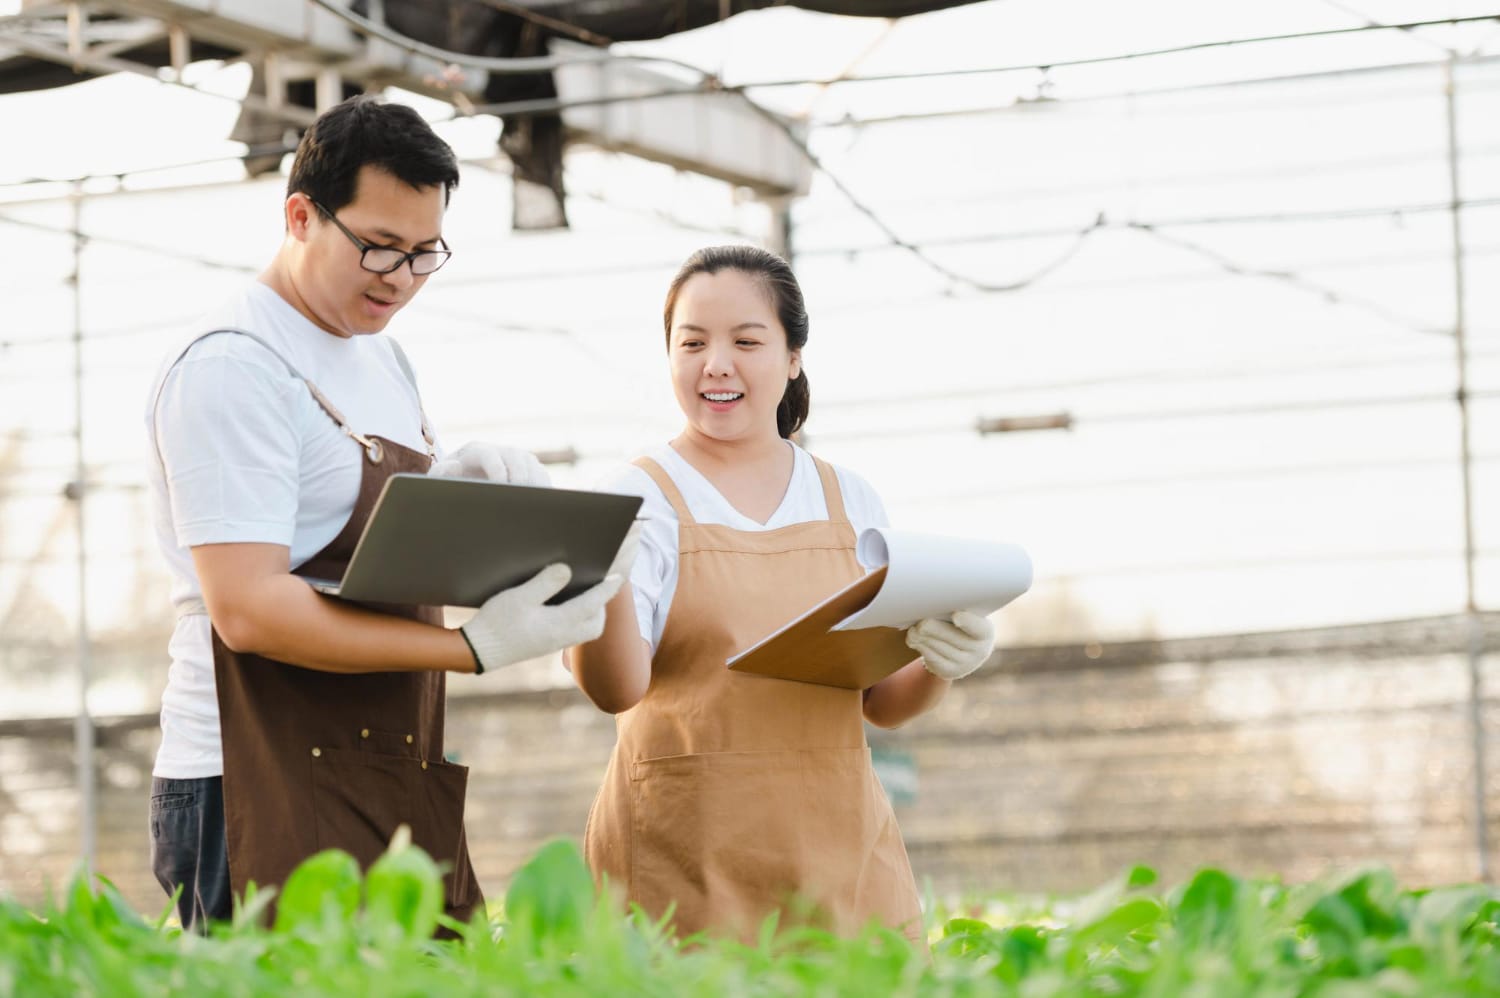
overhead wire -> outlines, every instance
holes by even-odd
[[[937,245],[963,245],[972,240],[983,243],[1009,238],[1041,238],[1043,233],[988,234],[937,241],[916,242],[901,237],[829,170],[784,119],[747,100],[748,104],[786,135],[788,139],[806,155],[813,166],[825,175],[857,209],[880,228],[894,248],[906,250],[949,279],[982,292],[992,293],[1019,290],[1034,284],[1072,259],[1089,236],[1110,224],[1104,215],[1099,215],[1092,224],[1079,230],[1051,233],[1046,235],[1072,235],[1073,241],[1060,255],[1025,278],[1003,283],[978,281],[955,272],[930,257],[924,249]],[[1289,272],[1247,267],[1198,244],[1159,232],[1161,226],[1197,224],[1241,224],[1251,221],[1357,217],[1368,210],[1356,209],[1321,213],[1284,213],[1278,216],[1267,215],[1167,221],[1154,223],[1135,221],[1120,223],[1128,228],[1144,232],[1210,260],[1230,274],[1281,280],[1321,297],[1331,304],[1349,304],[1372,312],[1389,321],[1426,332],[1430,329],[1379,305],[1322,287]],[[1087,64],[1229,45],[1348,33],[1353,28],[1333,31],[1232,40],[1077,61],[1070,64]],[[1389,29],[1406,30],[1436,24],[1452,24],[1475,20],[1489,20],[1493,16],[1391,25],[1365,25],[1367,29]],[[119,244],[179,259],[183,257],[168,250],[115,240]],[[189,261],[212,267],[241,270],[250,268],[188,256]],[[1405,214],[1451,207],[1444,205],[1417,205],[1397,210]],[[805,254],[862,252],[867,250],[809,249]],[[0,216],[0,220],[40,228],[48,227]],[[382,29],[377,34],[395,41],[404,37]],[[676,60],[666,61],[685,67],[707,76],[703,71]],[[351,14],[346,19],[363,28],[362,19]],[[839,82],[863,79],[844,75],[835,79]],[[348,12],[329,7],[341,17]],[[422,45],[407,38],[408,47]],[[1391,214],[1391,209],[1380,209],[1378,214]],[[429,55],[445,50],[432,50]]]
[[[989,67],[957,67],[924,71],[898,72],[818,79],[791,79],[743,82],[734,85],[752,89],[760,89],[814,85],[820,86],[960,77],[978,75],[1050,71],[1060,69],[1132,61],[1233,47],[1342,36],[1383,31],[1410,32],[1423,28],[1500,21],[1500,13],[1386,24],[1375,24],[1216,40],[1130,52]]]
[[[1234,405],[1193,407],[1072,414],[1073,429],[1097,425],[1117,425],[1145,422],[1166,422],[1297,414],[1324,414],[1346,410],[1451,404],[1457,400],[1454,392],[1428,393],[1417,394],[1303,399],[1280,402],[1259,402]],[[960,435],[971,436],[976,432],[976,423],[894,427],[863,427],[852,430],[807,431],[807,439],[817,442]],[[72,431],[59,430],[54,432],[36,431],[5,435],[9,439],[41,439],[72,436]],[[1469,390],[1467,397],[1472,401],[1500,400],[1500,389]],[[27,470],[34,471],[45,466],[31,465]]]
[[[1097,425],[1107,426],[1146,422],[1165,422],[1315,413],[1324,414],[1343,410],[1451,404],[1458,400],[1455,392],[1437,393],[1428,392],[1417,394],[1303,399],[1280,402],[1260,402],[1235,405],[1188,407],[1148,410],[1123,410],[1090,414],[1070,412],[1071,430]],[[949,423],[893,427],[864,426],[856,429],[818,431],[814,425],[805,434],[810,441],[877,439],[964,435],[975,435],[979,423],[959,424]],[[1467,391],[1467,398],[1472,401],[1500,400],[1500,388]],[[987,436],[1003,437],[1004,433],[991,433]]]
[[[1175,243],[1180,248],[1186,249],[1217,263],[1228,272],[1242,276],[1252,276],[1285,279],[1289,276],[1282,272],[1260,272],[1252,268],[1247,268],[1223,257],[1216,251],[1180,240]],[[1097,219],[1095,224],[1075,233],[1079,238],[1078,243],[1071,247],[1068,253],[1062,258],[1027,280],[1016,284],[997,286],[1006,291],[1017,286],[1022,286],[1035,280],[1059,266],[1074,254],[1082,243],[1082,238],[1105,224],[1102,216]],[[1302,35],[1273,36],[1263,39],[1249,39],[1235,40],[1221,44],[1244,44],[1256,41],[1279,40],[1295,37],[1305,37],[1322,34],[1331,34],[1337,32],[1319,32]],[[1155,50],[1151,52],[1138,54],[1130,57],[1143,57],[1149,55],[1164,54],[1176,51],[1187,51],[1205,46],[1190,46],[1173,49]],[[1149,233],[1159,238],[1163,238],[1161,234],[1154,231],[1155,225],[1146,223],[1125,223],[1129,228],[1140,229]],[[1481,18],[1454,19],[1432,22],[1420,22],[1420,26],[1432,24],[1449,24],[1467,20],[1493,20],[1493,15]],[[1136,418],[1155,419],[1168,418],[1166,413],[1137,413],[1127,414],[1124,418],[1128,418],[1132,415]],[[838,79],[826,82],[830,84],[834,83],[871,81],[882,77]],[[1198,224],[1230,224],[1243,223],[1245,219],[1228,220],[1206,220]],[[1414,397],[1385,400],[1394,404],[1411,404],[1422,400]],[[1471,393],[1471,397],[1480,398],[1488,398],[1493,397],[1498,393],[1490,392]],[[1410,26],[1396,25],[1371,25],[1370,28],[1397,29]],[[1209,415],[1246,414],[1252,410],[1243,409],[1231,414],[1224,410]],[[1284,407],[1267,407],[1263,406],[1253,411],[1285,411]],[[1427,401],[1438,400],[1451,401],[1451,396],[1436,396]],[[1380,400],[1365,400],[1355,404],[1382,404]],[[789,82],[778,83],[760,84],[761,86],[793,85]],[[839,185],[852,202],[858,203],[856,199],[845,189]],[[831,176],[821,164],[815,163],[816,167],[826,175]],[[1313,288],[1303,288],[1318,293],[1326,293],[1326,289]],[[159,252],[158,248],[136,246],[132,248],[142,248],[155,252]],[[1179,418],[1184,414],[1173,411],[1170,418]],[[1071,64],[1081,65],[1096,60],[1082,60]],[[1414,557],[1410,552],[1404,555],[1397,553],[1397,557]],[[212,266],[214,262],[197,260],[195,262],[200,262]],[[1093,423],[1099,421],[1098,417],[1093,417],[1088,420]],[[1158,225],[1175,224],[1173,223],[1154,223]],[[1346,404],[1356,400],[1342,400]],[[1327,408],[1327,405],[1320,405],[1321,408]],[[1006,70],[988,70],[994,72]],[[163,253],[164,257],[172,254]],[[1373,557],[1384,557],[1379,554]],[[249,269],[237,267],[233,269]],[[1174,223],[1178,224],[1191,224],[1189,223]],[[1117,413],[1117,422],[1120,418]]]
[[[1397,220],[1411,216],[1451,211],[1455,202],[1445,201],[1335,209],[1310,209],[1298,211],[1269,211],[1245,214],[1184,216],[1155,219],[1111,218],[1106,215],[1096,221],[1098,228],[1141,229],[1224,227],[1243,225],[1290,224],[1387,218]],[[964,234],[921,239],[920,244],[925,247],[954,247],[990,244],[1000,242],[1059,238],[1075,235],[1080,231],[1076,226],[1057,226],[1045,228]],[[851,246],[811,246],[799,250],[799,256],[845,256],[886,251],[892,248],[887,243],[867,244]],[[1457,203],[1461,210],[1474,210],[1500,206],[1500,197],[1466,199]]]
[[[784,136],[795,150],[838,189],[850,203],[896,245],[901,247],[948,280],[988,292],[1007,292],[1020,290],[1043,278],[1070,260],[1097,227],[1092,226],[1080,232],[1073,243],[1056,260],[1043,266],[1028,278],[1000,283],[980,281],[951,269],[899,235],[834,173],[823,165],[806,140],[788,120],[761,105],[742,90],[724,90],[740,98],[743,105]],[[330,0],[309,0],[369,34],[413,52],[458,65],[504,72],[519,72],[514,63],[524,62],[532,73],[538,68],[534,59],[498,59],[474,56],[426,45],[337,6]],[[701,86],[710,90],[723,89],[708,71],[679,60],[664,59],[653,60],[689,70],[698,75]],[[594,62],[609,60],[579,58],[579,61]]]
[[[923,393],[891,394],[849,398],[819,399],[818,410],[889,406],[893,405],[972,401],[1006,396],[1144,385],[1158,386],[1172,384],[1267,379],[1283,376],[1310,376],[1373,370],[1408,369],[1425,364],[1453,364],[1450,356],[1406,354],[1393,357],[1322,363],[1257,367],[1238,364],[1232,367],[1138,370],[1111,375],[1044,382],[1019,382],[980,389]],[[1500,359],[1500,350],[1470,352],[1472,360]]]
[[[980,280],[954,270],[927,253],[923,247],[903,238],[823,163],[789,121],[750,98],[743,89],[765,87],[766,83],[744,84],[741,90],[726,88],[707,71],[678,59],[657,60],[696,73],[701,85],[739,95],[746,107],[784,135],[814,169],[831,182],[858,212],[866,217],[893,245],[904,249],[947,280],[986,293],[1004,293],[1022,290],[1045,278],[1072,259],[1100,225],[1092,225],[1076,233],[1074,241],[1057,257],[1026,277],[1005,283]],[[1215,41],[1118,55],[1059,61],[1023,68],[1044,69],[1095,64],[1240,45],[1349,34],[1375,30],[1408,30],[1440,24],[1447,25],[1494,20],[1500,15],[1488,15],[1469,18],[1452,18],[1391,25],[1369,26]],[[506,72],[537,71],[536,60],[478,57],[426,45],[335,5],[331,0],[310,0],[367,33],[410,51],[453,64]],[[894,73],[869,76],[848,76],[826,81],[827,85],[894,78]],[[965,75],[967,70],[943,70],[940,75]],[[901,78],[916,79],[928,74],[904,74]],[[516,68],[524,62],[526,70]]]
[[[1396,561],[1461,561],[1465,555],[1462,550],[1400,549],[1383,551],[1350,551],[1321,554],[1289,554],[1260,557],[1170,562],[1107,565],[1084,571],[1049,572],[1037,579],[1037,585],[1055,585],[1119,576],[1144,577],[1172,574],[1195,574],[1229,571],[1280,569],[1298,566],[1371,564]],[[1487,559],[1500,556],[1500,548],[1475,551],[1476,558]]]
[[[1423,166],[1447,160],[1447,148],[1412,152],[1409,146],[1401,154],[1277,163],[1271,166],[1207,171],[1155,172],[1148,175],[1134,174],[1131,182],[1138,186],[1170,188],[1175,191],[1183,188],[1293,179],[1300,181],[1315,172],[1325,179],[1330,175],[1345,176],[1402,167]],[[1035,202],[1051,198],[1118,194],[1122,188],[1119,178],[1060,184],[1039,184],[1011,187],[1006,189],[922,191],[904,199],[885,199],[886,207],[966,207],[1004,202]],[[1466,164],[1500,156],[1500,144],[1470,144],[1462,152]],[[800,229],[838,215],[832,210],[819,211],[809,207],[798,212],[797,222]],[[1331,209],[1288,215],[1287,220],[1312,220],[1312,216]],[[1243,215],[1209,216],[1209,218],[1246,219]],[[1452,203],[1446,200],[1434,204],[1445,211]],[[1333,209],[1338,212],[1373,210],[1373,208]],[[1465,207],[1478,206],[1478,200],[1463,201]],[[1265,218],[1265,213],[1256,213],[1253,218]],[[1399,211],[1394,205],[1388,210]]]
[[[1500,13],[1486,14],[1391,23],[1370,23],[1345,27],[1212,40],[1127,52],[997,66],[955,67],[934,70],[749,81],[732,85],[739,88],[764,89],[805,86],[828,87],[840,85],[1039,71],[1124,62],[1233,47],[1390,31],[1411,33],[1423,28],[1500,21]],[[489,57],[440,48],[413,39],[339,5],[335,0],[307,0],[371,36],[437,61],[505,75],[530,75],[570,65],[618,62],[638,62],[671,65],[709,79],[713,75],[693,64],[673,57],[642,52],[602,49],[536,57]],[[36,21],[37,12],[0,17],[0,32]],[[530,12],[520,4],[503,4],[495,0],[478,1],[525,17]],[[583,30],[565,21],[557,21],[557,30],[577,32]]]
[[[559,18],[552,17],[518,3],[508,2],[508,0],[470,0],[470,2],[519,17],[533,24],[589,45],[605,47],[615,44],[615,40],[599,33]]]
[[[1356,475],[1368,472],[1398,472],[1437,468],[1457,468],[1457,456],[1344,461],[1321,461],[1313,463],[1252,466],[1209,470],[1199,469],[1160,474],[1031,483],[1008,486],[950,491],[932,495],[900,496],[901,504],[1015,498],[1036,495],[1052,495],[1064,492],[1091,492],[1103,489],[1149,488],[1177,485],[1204,485],[1274,478],[1294,478]],[[1476,464],[1500,464],[1500,452],[1475,455],[1470,459]]]
[[[568,273],[555,271],[515,274],[504,277],[465,279],[430,286],[422,299],[426,310],[444,298],[444,291],[514,281],[524,283],[631,275],[655,271],[669,274],[681,261],[663,259],[658,261],[587,268]],[[1149,276],[1074,282],[1056,287],[1059,294],[1124,287],[1137,290],[1148,285],[1168,284],[1179,285],[1205,275],[1188,273],[1168,273]],[[924,292],[918,296],[889,300],[863,300],[854,304],[828,304],[819,309],[819,315],[828,316],[873,310],[884,311],[894,308],[912,308],[952,300],[949,294]],[[98,342],[151,334],[192,321],[197,314],[163,320],[90,330],[85,335],[86,342]],[[1448,260],[1447,254],[1419,255],[1388,257],[1367,257],[1327,259],[1304,264],[1302,269],[1317,270],[1356,266],[1399,265]],[[0,339],[0,355],[16,350],[72,347],[72,333],[61,333],[53,335],[35,335],[17,339]],[[516,332],[581,335],[581,329],[561,324],[548,325],[502,324]],[[451,310],[449,314],[483,325],[491,332],[497,325],[492,319]],[[1465,254],[1472,259],[1497,255],[1500,247],[1470,247]],[[443,335],[445,339],[463,339],[479,333],[452,332]],[[1476,326],[1470,332],[1494,334],[1496,330]],[[93,237],[93,241],[108,243],[108,237]],[[65,285],[66,277],[59,276],[56,283]],[[0,382],[14,380],[0,373]]]
[[[1054,108],[1064,108],[1076,116],[1092,105],[1286,84],[1347,79],[1404,72],[1441,73],[1448,64],[1447,60],[1396,63],[1206,81],[1108,92],[1077,93],[1043,98],[1021,97],[1009,103],[874,115],[846,116],[810,121],[818,128],[842,128],[893,124],[961,117],[1004,115],[1039,121]],[[1152,116],[1213,113],[1221,115],[1232,109],[1217,108],[1210,112],[1198,107],[1135,109],[1136,114],[1148,113]],[[1476,55],[1461,57],[1461,67],[1488,66],[1500,63],[1500,55]],[[1315,106],[1324,107],[1367,101],[1369,97],[1361,95],[1353,97],[1320,99]],[[1259,100],[1244,109],[1259,112],[1275,110],[1279,105]],[[1468,82],[1465,87],[1490,89],[1485,82]],[[1425,96],[1420,94],[1402,94],[1411,98]],[[1305,108],[1307,103],[1299,102],[1296,107]]]
[[[1106,489],[1152,488],[1175,485],[1204,485],[1272,478],[1352,477],[1369,472],[1398,472],[1457,466],[1455,455],[1435,457],[1410,457],[1383,459],[1334,460],[1311,463],[1268,465],[1213,469],[1193,469],[1169,473],[1042,482],[947,491],[931,495],[901,495],[898,500],[904,504],[972,501],[982,499],[1002,499]],[[59,479],[54,485],[1,489],[0,496],[38,498],[63,497],[63,489],[71,479]],[[493,432],[504,420],[443,426],[444,438],[461,439],[476,433]],[[626,462],[630,455],[625,451],[603,449],[584,452],[573,451],[574,463],[614,461]],[[0,481],[16,477],[32,477],[50,472],[71,471],[71,465],[42,465],[28,465],[17,472],[0,472]],[[89,482],[89,490],[129,491],[145,488],[142,482]],[[95,470],[139,465],[137,460],[118,460],[91,462],[90,467]],[[1476,454],[1470,459],[1476,464],[1500,464],[1500,452]]]
[[[1292,270],[1272,270],[1240,263],[1220,252],[1183,238],[1162,233],[1156,226],[1146,223],[1127,223],[1129,228],[1208,260],[1224,271],[1238,277],[1255,278],[1278,281],[1305,293],[1316,295],[1330,305],[1342,305],[1362,310],[1395,325],[1423,334],[1452,336],[1452,330],[1420,322],[1370,300],[1333,289],[1308,279]]]
[[[1273,569],[1296,566],[1372,564],[1397,561],[1444,561],[1463,558],[1463,552],[1428,549],[1398,549],[1383,551],[1347,551],[1322,554],[1295,554],[1249,558],[1107,565],[1088,570],[1049,572],[1037,576],[1033,587],[1075,583],[1121,576],[1147,577],[1157,575],[1186,574]],[[0,564],[46,565],[74,561],[77,555],[70,553],[0,556]],[[120,551],[91,553],[91,559],[103,561],[137,561],[154,560],[158,549],[139,547]],[[1500,549],[1482,549],[1475,552],[1476,559],[1500,558]],[[23,498],[0,491],[0,501],[10,498]]]
[[[99,236],[83,233],[77,233],[71,228],[36,222],[0,213],[0,223],[52,234],[78,236],[84,243],[97,242],[148,253],[156,256],[209,268],[245,273],[255,273],[259,268],[247,265],[220,260],[115,236]]]
[[[1233,276],[1283,281],[1330,304],[1357,307],[1400,327],[1425,333],[1447,335],[1449,331],[1419,322],[1374,303],[1321,285],[1289,270],[1273,270],[1244,265],[1213,249],[1158,231],[1162,227],[1279,223],[1298,221],[1330,221],[1375,217],[1397,217],[1451,209],[1451,205],[1433,202],[1375,208],[1267,213],[1254,215],[1189,217],[1148,222],[1136,221],[1112,222],[1101,215],[1085,230],[1054,229],[955,237],[929,241],[923,245],[959,245],[1073,235],[1076,239],[1067,252],[1021,283],[1032,282],[1064,263],[1079,249],[1083,238],[1099,228],[1118,227],[1140,231],[1207,260]],[[580,270],[517,273],[448,282],[446,287],[596,276],[614,276],[674,268],[679,262],[665,260]],[[85,232],[84,241],[119,246],[213,269],[252,274],[257,268],[118,237]],[[15,218],[0,211],[0,222],[59,235],[74,235],[70,228]],[[808,257],[849,255],[880,250],[884,246],[834,248],[808,248],[800,254]],[[71,335],[0,341],[0,350],[57,342],[71,342]],[[1461,208],[1487,208],[1500,205],[1500,197],[1462,202]],[[523,326],[518,331],[557,333],[558,329]],[[575,330],[560,330],[572,336]],[[675,225],[673,218],[661,219]]]
[[[449,117],[435,120],[438,124],[459,118],[483,115],[500,117],[549,113],[576,108],[649,101],[680,96],[701,96],[707,93],[728,93],[748,88],[739,86],[706,91],[697,87],[674,88],[637,94],[568,99],[548,98],[479,105],[450,112]],[[42,177],[0,182],[0,189],[37,185],[67,184],[90,180],[107,179],[241,161],[248,157],[296,151],[294,143],[250,147],[243,153],[178,163],[109,171],[74,177]],[[1057,99],[1056,103],[1071,106],[1098,100],[1115,100],[1184,92],[1195,89],[1246,86],[1268,82],[1301,81],[1354,73],[1382,73],[1408,69],[1433,69],[1442,67],[1440,63],[1399,64],[1303,74],[1282,77],[1240,79],[1182,88],[1127,92],[1111,95],[1093,95]],[[948,117],[1007,113],[1016,110],[1012,104],[986,107],[924,112],[882,117],[842,118],[808,122],[815,127],[832,128],[889,123]],[[1500,62],[1500,56],[1465,60],[1469,62]],[[231,96],[211,93],[206,95],[231,100],[240,100]]]
[[[63,177],[24,177],[16,180],[0,181],[0,189],[42,185],[73,185],[108,179],[121,181],[128,176],[132,177],[243,161],[247,159],[275,155],[285,155],[296,151],[297,144],[288,142],[247,145],[243,152],[173,163],[133,167],[105,173],[94,173]],[[96,196],[97,192],[90,192],[90,196]],[[14,202],[22,205],[28,202]]]
[[[1324,4],[1351,16],[1359,19],[1366,25],[1373,28],[1389,27],[1370,15],[1338,0],[1323,0]],[[1456,54],[1453,50],[1432,39],[1426,38],[1413,31],[1407,31],[1408,36],[1423,46],[1436,47],[1451,56]]]

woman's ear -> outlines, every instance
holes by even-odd
[[[791,351],[790,356],[790,363],[788,375],[788,380],[795,380],[801,375],[801,358],[800,349]]]

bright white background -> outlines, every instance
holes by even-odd
[[[1452,229],[1449,178],[1442,58],[1500,55],[1500,23],[1240,46],[1084,68],[753,92],[767,105],[813,118],[812,149],[886,223],[952,271],[989,285],[1022,282],[1065,256],[1101,214],[1108,223],[1042,279],[1010,293],[981,293],[893,247],[822,175],[794,211],[796,265],[812,311],[810,448],[872,480],[901,527],[1022,542],[1037,563],[1037,589],[1000,618],[1007,642],[1100,641],[1298,627],[1459,612],[1465,599],[1455,377]],[[608,466],[676,432],[659,324],[662,292],[682,257],[706,242],[764,239],[769,213],[741,191],[626,157],[575,147],[567,159],[571,232],[510,233],[508,165],[494,154],[498,121],[473,118],[436,126],[468,162],[445,227],[456,258],[390,328],[414,359],[432,418],[450,446],[477,436],[543,449],[574,446],[586,459],[553,475],[559,485],[592,484]],[[74,476],[70,187],[29,180],[127,172],[230,155],[237,104],[137,77],[110,77],[0,100],[0,658],[31,642],[70,643],[78,601],[73,519],[59,489]],[[88,181],[83,209],[84,443],[98,490],[87,503],[89,624],[101,642],[159,633],[169,609],[142,507],[144,393],[160,356],[210,307],[269,261],[280,239],[281,177],[248,182],[233,163]],[[729,83],[1052,62],[1223,39],[1487,13],[1493,5],[1463,2],[1104,3],[1006,0],[908,19],[895,25],[775,9],[647,46],[722,73]],[[1500,64],[1472,58],[1456,70],[1465,211],[1472,391],[1500,393],[1500,281],[1500,125]],[[1480,606],[1500,604],[1500,398],[1473,405]],[[108,669],[92,691],[96,713],[153,707],[165,650],[136,669]],[[66,712],[70,663],[53,655],[57,674],[12,676],[1,714]],[[979,437],[977,417],[1071,412],[1074,430]],[[189,78],[232,98],[244,92],[248,71],[202,63]],[[965,109],[975,113],[854,126],[844,120]],[[1424,63],[1418,67],[1299,79],[1300,74]],[[1202,84],[1273,77],[1280,82],[1209,88]],[[437,121],[447,106],[406,97]]]

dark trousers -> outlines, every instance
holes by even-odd
[[[233,915],[233,900],[227,857],[226,834],[221,777],[174,779],[153,777],[150,806],[151,864],[156,878],[169,895],[182,887],[176,906],[183,927],[203,933],[209,920],[227,920]]]

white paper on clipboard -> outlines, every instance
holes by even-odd
[[[868,605],[837,624],[833,630],[851,630],[873,627],[906,628],[927,617],[950,617],[956,610],[967,609],[986,616],[1028,591],[1033,579],[1033,566],[1025,550],[1018,545],[879,528],[864,529],[858,540],[859,561],[871,570],[886,565],[888,573],[879,591]]]

